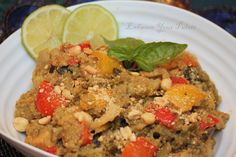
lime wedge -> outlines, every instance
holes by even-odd
[[[49,5],[40,8],[35,11],[28,16],[25,20],[22,27],[21,36],[23,44],[29,54],[35,59],[37,58],[40,51],[47,49],[51,49],[59,46],[62,42],[62,38],[63,30],[65,22],[68,17],[70,13],[68,10],[61,6],[57,5]]]
[[[74,10],[72,13],[68,18],[65,24],[63,38],[63,42],[74,43],[80,43],[84,41],[90,40],[91,44],[93,47],[97,47],[104,44],[103,37],[110,40],[115,40],[118,36],[118,25],[116,20],[112,13],[110,12],[106,9],[101,6],[92,4],[87,4],[89,5],[84,5]]]

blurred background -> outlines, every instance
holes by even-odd
[[[215,23],[236,37],[236,0],[148,0],[159,3],[163,3],[186,9],[206,18]],[[42,6],[49,4],[59,4],[65,6],[69,6],[81,3],[93,1],[94,0],[0,0],[0,44],[11,34],[16,30],[20,28],[26,16],[30,14],[33,11]],[[25,157],[22,155],[0,138],[0,157]]]
[[[172,5],[186,9],[196,13],[212,21],[223,28],[230,33],[236,37],[236,0],[147,0],[150,1],[164,3]],[[33,11],[41,6],[49,4],[53,4],[57,3],[65,6],[69,6],[85,2],[93,1],[95,0],[0,0],[0,43],[16,30],[21,27],[21,25],[27,15]]]

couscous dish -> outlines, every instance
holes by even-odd
[[[115,44],[109,43],[93,50],[88,41],[80,44],[64,44],[59,48],[41,52],[37,60],[36,68],[33,73],[33,85],[31,89],[20,97],[16,104],[14,125],[17,131],[26,133],[25,142],[47,152],[66,157],[182,157],[212,157],[215,141],[213,136],[215,132],[223,129],[230,115],[216,110],[221,100],[213,83],[202,69],[195,56],[183,50],[177,54],[167,57],[165,61],[154,62],[151,66],[136,55],[134,63],[132,59],[125,59],[124,53],[116,54],[127,48],[114,49]],[[150,44],[151,48],[155,47],[155,53],[159,53],[158,45]],[[137,53],[148,49],[138,48]],[[139,40],[135,45],[140,46]],[[156,56],[149,57],[155,59]]]

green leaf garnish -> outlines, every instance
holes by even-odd
[[[145,71],[151,71],[158,65],[165,63],[171,59],[175,58],[175,57],[186,49],[187,45],[185,44],[181,44],[169,42],[151,42],[153,43],[149,43],[142,45],[135,50],[135,53],[139,54],[137,55],[136,55],[134,59],[140,68],[144,70]]]
[[[126,60],[131,61],[134,57],[134,53],[133,53],[135,49],[141,45],[145,44],[142,40],[131,38],[121,38],[123,39],[118,39],[114,41],[111,41],[104,39],[105,42],[109,47],[108,55],[116,58],[120,60],[120,61],[124,61]]]
[[[120,39],[113,41],[109,41],[105,39],[104,39],[107,44],[109,48],[108,55],[112,57],[114,57],[121,61],[132,62],[133,62],[137,63],[138,67],[139,68],[145,71],[152,71],[158,65],[165,63],[170,60],[174,58],[182,52],[187,48],[187,44],[181,44],[170,42],[157,42],[145,43],[141,40],[132,38],[122,38],[124,39]]]

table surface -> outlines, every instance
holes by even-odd
[[[21,27],[22,22],[23,22],[25,17],[31,12],[41,6],[49,4],[54,4],[54,3],[66,6],[70,6],[72,5],[90,1],[94,0],[43,0],[39,1],[29,0],[0,0],[0,43],[4,41],[8,36],[16,30]],[[202,0],[174,0],[174,5],[183,6],[187,9],[196,13],[212,21],[217,24],[236,37],[236,1],[234,0]],[[25,157],[15,149],[8,144],[0,137],[0,157]],[[152,0],[157,2],[162,0]]]

